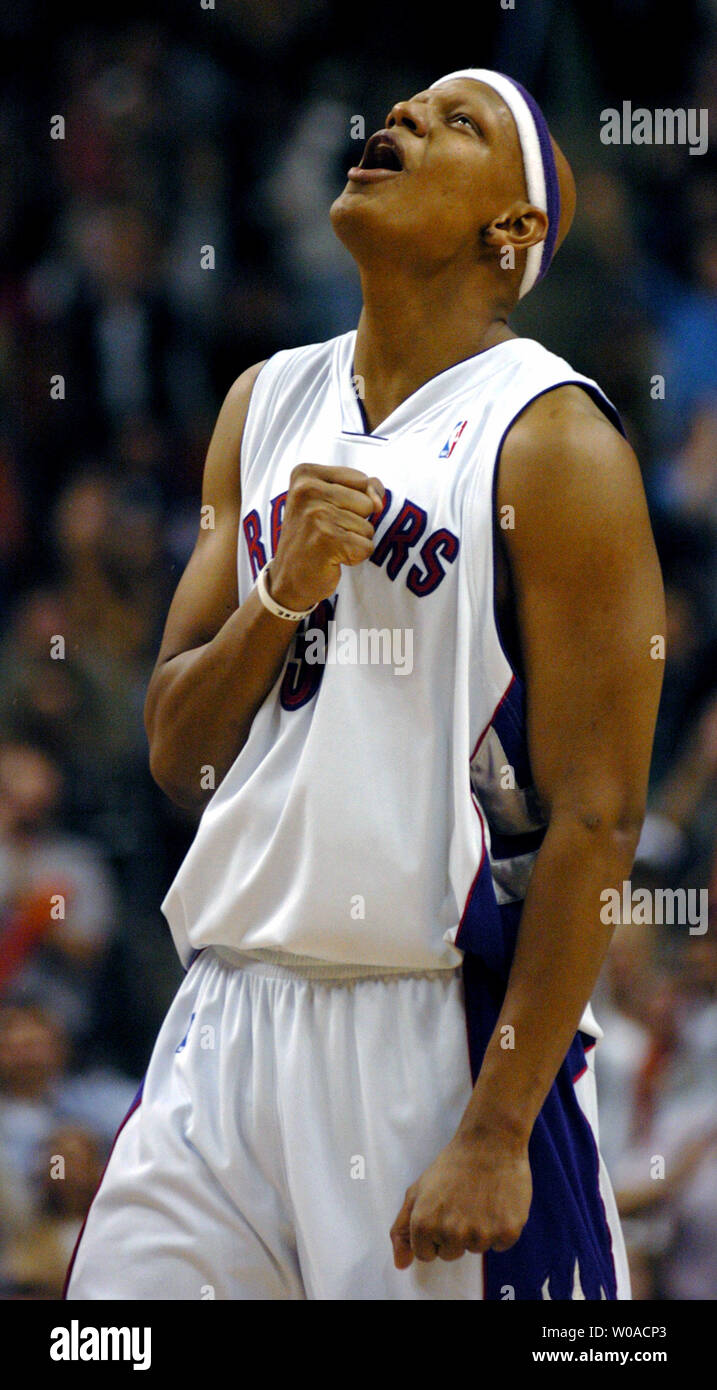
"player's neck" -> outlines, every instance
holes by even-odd
[[[405,284],[393,265],[386,274],[362,274],[363,306],[357,330],[354,360],[354,374],[362,379],[362,402],[371,429],[375,430],[399,405],[428,380],[456,363],[515,336],[507,324],[505,312],[493,305],[476,303],[466,292],[465,285],[447,284],[439,279],[428,285],[407,278]]]

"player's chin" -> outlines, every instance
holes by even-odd
[[[330,219],[334,233],[352,255],[360,255],[370,243],[370,228],[376,226],[375,210],[367,206],[370,200],[355,195],[348,184],[330,207]]]
[[[381,248],[385,251],[392,243],[395,233],[404,220],[405,209],[396,205],[395,196],[389,192],[388,180],[382,189],[380,185],[367,185],[361,192],[361,185],[349,183],[331,206],[330,217],[334,232],[352,254],[364,261]]]
[[[330,208],[329,215],[332,222],[335,225],[337,221],[341,219],[346,212],[346,202],[349,195],[349,188],[347,184],[340,194],[336,197]]]
[[[378,207],[389,196],[393,198],[402,181],[400,176],[386,178],[376,182],[368,183],[349,178],[342,191],[331,206],[330,215],[333,221],[336,216],[349,215],[361,215],[362,210]]]
[[[331,220],[335,223],[337,219],[345,218],[361,214],[362,206],[366,204],[367,199],[361,196],[363,191],[362,186],[348,180],[345,186],[332,205],[330,211]]]

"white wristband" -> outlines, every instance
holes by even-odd
[[[264,606],[274,615],[280,618],[291,621],[299,621],[308,616],[314,609],[310,608],[302,612],[294,612],[276,603],[269,593],[266,584],[266,575],[270,562],[267,562],[260,571],[257,577],[256,584],[257,593]]]

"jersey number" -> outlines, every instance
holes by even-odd
[[[316,695],[322,679],[325,666],[323,661],[307,662],[306,657],[308,631],[315,633],[318,628],[323,634],[324,641],[320,648],[325,652],[328,647],[328,625],[334,614],[335,604],[329,599],[323,599],[298,628],[295,636],[292,655],[288,658],[280,689],[280,700],[282,707],[288,711],[296,710],[306,704]],[[313,640],[311,645],[314,649],[316,644]]]

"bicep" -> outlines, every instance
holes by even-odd
[[[664,605],[662,583],[637,461],[628,445],[605,421],[582,422],[537,464],[525,467],[525,457],[501,467],[498,498],[516,505],[516,522],[509,546],[526,683],[529,750],[536,788],[551,816],[564,812],[580,818],[603,817],[638,822],[643,812],[664,661]]]
[[[197,648],[212,640],[238,604],[236,564],[237,523],[230,513],[216,518],[213,528],[201,532],[175,592],[168,612],[155,670],[177,655]]]

